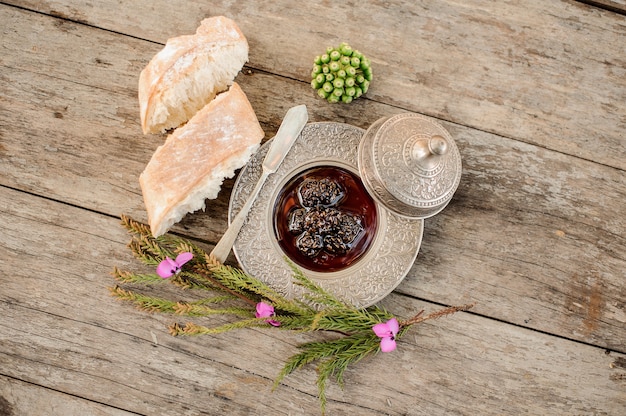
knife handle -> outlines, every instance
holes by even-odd
[[[266,169],[271,173],[275,172],[286,156],[287,153],[297,139],[308,120],[308,114],[306,105],[299,105],[289,109],[284,118],[271,144],[263,162],[263,168]]]
[[[262,175],[246,202],[231,223],[223,235],[210,254],[214,256],[220,263],[224,263],[226,260],[246,219],[248,214],[262,187],[270,172],[263,170]]]

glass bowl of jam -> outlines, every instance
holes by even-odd
[[[274,205],[273,226],[279,246],[294,263],[308,270],[325,273],[338,271],[349,267],[362,258],[369,248],[376,234],[377,224],[377,213],[375,201],[367,192],[358,175],[345,167],[328,165],[308,167],[290,178],[281,186]]]
[[[242,269],[247,273],[260,279],[285,296],[292,298],[303,298],[302,288],[294,283],[292,265],[296,266],[308,277],[336,296],[359,307],[367,307],[379,301],[397,287],[414,263],[420,247],[423,230],[423,220],[399,215],[388,209],[373,196],[362,181],[358,165],[358,149],[365,130],[343,123],[324,122],[307,124],[277,171],[268,178],[251,209],[232,249]],[[230,222],[246,201],[262,172],[261,164],[269,146],[266,142],[240,172],[232,191],[229,207]]]

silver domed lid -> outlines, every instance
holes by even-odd
[[[443,126],[430,118],[412,113],[405,113],[380,119],[373,123],[362,138],[359,147],[359,170],[364,183],[369,193],[390,210],[402,216],[416,218],[427,218],[438,213],[448,204],[459,185],[462,169],[460,153],[453,139]]]

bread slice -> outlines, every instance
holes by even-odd
[[[204,19],[194,35],[186,35],[169,39],[163,49],[157,53],[140,74],[138,89],[142,130],[144,134],[162,132],[182,125],[210,101],[220,92],[226,90],[248,59],[248,42],[234,21],[222,16]]]
[[[188,213],[205,208],[205,199],[212,199],[216,198],[224,179],[234,176],[235,170],[241,168],[259,148],[264,133],[246,96],[237,83],[233,83],[229,90],[220,94],[202,109],[183,126],[175,130],[157,150],[139,178],[151,230],[154,236],[162,235],[175,223]]]

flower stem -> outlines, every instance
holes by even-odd
[[[427,320],[434,319],[462,311],[466,311],[472,308],[476,304],[472,303],[473,304],[469,304],[458,306],[454,306],[448,307],[443,309],[429,314],[422,317],[424,310],[422,310],[417,314],[413,317],[408,320],[400,322],[400,326],[404,327],[423,322]]]

